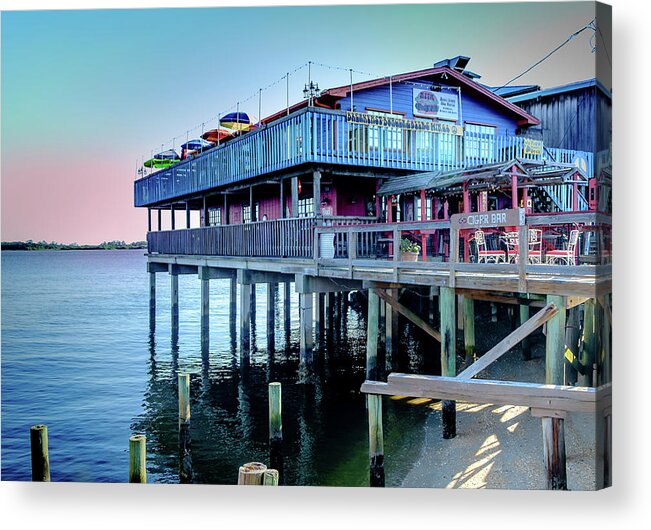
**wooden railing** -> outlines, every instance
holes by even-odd
[[[138,179],[134,184],[134,206],[147,206],[192,193],[199,192],[309,162],[416,171],[450,170],[508,161],[514,159],[537,161],[554,161],[561,164],[574,164],[577,159],[586,163],[586,173],[591,177],[593,170],[592,153],[555,149],[531,150],[523,137],[466,132],[462,135],[356,123],[349,121],[345,112],[311,107],[297,112],[207,151],[196,157]]]

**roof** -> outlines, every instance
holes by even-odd
[[[540,90],[542,88],[538,85],[513,85],[511,86],[504,86],[498,87],[486,86],[488,89],[504,98],[508,99],[517,95],[525,94],[531,92]]]
[[[512,96],[514,97],[505,96],[509,101],[514,103],[561,94],[597,86],[596,87],[600,90],[610,99],[611,97],[611,92],[599,81],[595,78],[587,79],[588,80],[579,81],[546,89],[538,90],[524,94]]]
[[[577,172],[583,179],[587,181],[584,173],[578,168],[563,164],[554,164],[524,163],[517,159],[506,162],[478,166],[471,168],[464,168],[447,171],[433,171],[393,177],[383,183],[377,191],[378,195],[395,195],[415,192],[421,190],[432,190],[443,189],[459,185],[471,180],[489,179],[495,181],[502,181],[514,174],[533,179],[539,179],[540,183],[552,179],[556,182],[560,181],[565,182],[572,179]],[[515,172],[512,170],[515,165]]]
[[[463,74],[447,66],[442,66],[393,75],[352,84],[353,93],[392,83],[436,76],[447,77],[447,82],[454,81],[460,86],[464,86],[474,92],[479,96],[489,100],[505,109],[509,113],[518,117],[518,125],[540,125],[540,120],[519,107],[496,94],[486,87],[474,81]],[[336,100],[348,96],[352,86],[348,84],[326,90],[314,101],[317,106],[324,106],[323,102]],[[287,114],[287,108],[264,119],[262,123],[267,123]],[[289,107],[291,112],[307,106],[307,99]]]

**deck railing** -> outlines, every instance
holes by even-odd
[[[563,164],[585,163],[585,173],[592,175],[592,153],[546,148],[520,136],[505,136],[467,132],[461,135],[397,127],[355,123],[344,111],[313,108],[304,109],[207,151],[196,157],[138,179],[134,184],[135,206],[147,206],[185,195],[202,191],[310,162],[413,171],[449,170],[508,161],[514,159],[541,161],[545,160]]]

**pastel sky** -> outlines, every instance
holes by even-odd
[[[498,86],[518,75],[595,17],[592,2],[535,3],[219,8],[2,12],[2,241],[27,239],[66,242],[93,243],[108,240],[143,240],[146,232],[146,210],[133,208],[133,182],[137,164],[175,137],[176,146],[215,124],[211,119],[308,61],[335,66],[341,70],[312,65],[312,78],[323,88],[348,83],[348,68],[383,75],[430,67],[434,61],[461,54],[471,56],[470,69],[482,75],[481,82]],[[585,31],[545,62],[517,82],[551,86],[594,77],[594,56],[591,52],[592,31]],[[285,106],[285,81],[262,92],[262,115],[267,115]],[[290,77],[292,103],[298,100],[308,74],[305,67]],[[240,109],[258,116],[258,95],[241,104]],[[360,73],[355,80],[369,79]]]

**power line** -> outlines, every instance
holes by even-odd
[[[559,50],[568,43],[575,37],[587,29],[595,30],[595,18],[586,25],[570,35],[565,41],[550,52],[541,59],[528,68],[523,72],[495,90],[494,91],[495,93],[509,85],[529,72]]]

